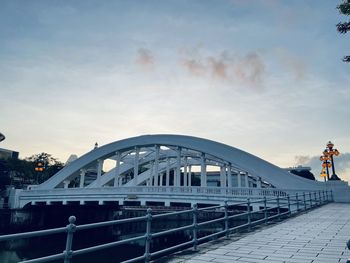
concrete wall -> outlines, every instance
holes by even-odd
[[[335,202],[348,203],[350,203],[350,188],[348,184],[348,182],[342,181],[329,181],[325,183],[328,190],[332,190],[334,199]]]

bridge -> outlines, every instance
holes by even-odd
[[[26,190],[15,189],[10,193],[9,203],[11,208],[22,208],[29,205],[43,204],[47,205],[77,203],[82,205],[92,203],[104,204],[108,203],[121,204],[133,203],[139,205],[155,204],[160,205],[192,205],[196,203],[211,204],[222,204],[226,201],[237,202],[243,197],[258,198],[265,196],[285,196],[289,194],[317,191],[332,190],[334,194],[334,199],[350,201],[349,186],[344,182],[321,182],[309,180],[292,174],[256,156],[241,150],[218,142],[196,137],[180,135],[144,135],[114,142],[101,147],[97,147],[66,166],[55,175],[42,184],[30,187]]]

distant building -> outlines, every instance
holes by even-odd
[[[70,164],[79,158],[78,157],[76,154],[71,154],[67,160],[65,164],[65,166],[69,165]]]
[[[293,167],[285,168],[283,169],[289,172],[294,171],[300,172],[305,171],[311,171],[311,167],[298,165],[299,166]]]
[[[312,180],[316,180],[314,175],[311,172],[311,167],[307,167],[299,165],[300,166],[286,168],[284,169],[291,173],[298,176],[308,179]]]
[[[19,152],[11,150],[0,148],[0,159],[6,159],[13,158],[18,159],[19,153]]]

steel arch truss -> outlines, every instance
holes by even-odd
[[[119,141],[94,149],[67,166],[47,181],[36,187],[36,189],[73,188],[125,187],[136,186],[200,186],[205,187],[209,186],[230,187],[267,187],[303,189],[317,189],[321,187],[320,183],[297,177],[257,157],[233,147],[216,142],[200,138],[180,135],[145,135]],[[106,166],[107,161],[110,165],[113,160],[113,165]]]

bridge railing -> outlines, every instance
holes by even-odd
[[[150,260],[170,252],[178,250],[182,248],[192,248],[197,251],[197,245],[221,236],[229,237],[233,232],[245,229],[249,231],[256,225],[266,223],[275,219],[281,219],[319,206],[333,201],[333,196],[331,191],[318,191],[299,194],[282,196],[257,198],[253,199],[248,198],[240,202],[231,204],[226,201],[224,205],[213,206],[200,208],[195,204],[192,209],[162,214],[152,214],[152,210],[148,208],[145,216],[79,225],[75,225],[76,218],[73,216],[69,216],[69,224],[65,227],[0,236],[0,241],[19,239],[49,235],[66,232],[67,234],[65,250],[61,253],[33,259],[21,261],[21,263],[31,263],[48,262],[54,260],[63,259],[65,263],[69,263],[72,258],[76,256],[141,240],[144,240],[144,254],[122,262],[126,263],[140,261],[149,262]],[[75,250],[72,249],[74,233],[78,231],[86,230],[109,226],[114,226],[127,223],[133,223],[136,222],[145,222],[146,226],[144,234],[130,238],[84,248]],[[185,242],[163,249],[151,251],[151,244],[153,239],[181,231],[187,231],[191,232],[191,239]],[[189,215],[193,223],[160,231],[156,232],[152,231],[152,221],[156,219],[164,219],[169,216],[182,215],[180,214]],[[222,215],[217,218],[206,220],[199,220],[199,215],[204,212],[217,212]],[[214,233],[204,233],[199,230],[216,223],[222,224],[222,228]],[[239,219],[242,224],[232,224]],[[258,208],[253,211],[253,207]]]

